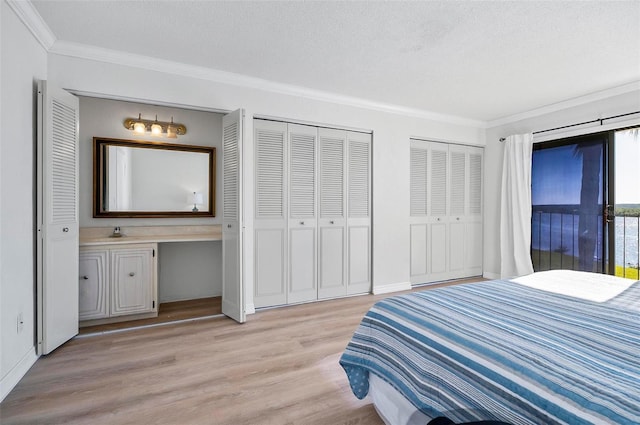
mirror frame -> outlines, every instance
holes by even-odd
[[[117,139],[101,137],[93,137],[93,218],[102,218],[124,217],[131,218],[162,218],[193,217],[215,217],[216,147],[177,144],[154,141]],[[106,161],[105,150],[109,145],[118,146],[191,152],[208,154],[209,170],[208,210],[195,212],[189,211],[105,211],[103,202],[104,196],[104,182]]]

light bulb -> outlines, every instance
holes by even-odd
[[[173,121],[173,117],[171,117],[171,122],[167,127],[167,138],[177,138],[177,131],[175,126],[174,125]]]
[[[139,117],[137,122],[134,122],[133,127],[134,132],[138,133],[143,134],[146,132],[146,126],[143,121],[142,123],[141,116],[141,114],[139,114]]]
[[[152,123],[151,130],[152,135],[156,136],[160,136],[162,133],[162,128],[160,124],[158,124],[157,119],[157,114],[156,117],[154,124],[153,125]]]

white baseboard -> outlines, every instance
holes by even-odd
[[[255,314],[255,307],[254,303],[247,303],[245,306],[245,313],[248,314]]]
[[[498,273],[486,272],[486,270],[483,274],[483,277],[491,280],[500,279],[500,274]]]
[[[35,347],[32,347],[22,358],[0,381],[0,403],[8,395],[29,370],[34,365],[38,358]]]
[[[378,286],[374,286],[372,291],[374,295],[390,293],[394,292],[411,290],[412,286],[411,287],[411,282],[399,282],[396,283]]]

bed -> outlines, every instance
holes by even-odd
[[[552,271],[538,273],[512,280],[498,280],[458,285],[389,297],[376,303],[365,315],[340,359],[355,397],[363,398],[369,394],[382,419],[389,425],[425,424],[434,417],[445,416],[456,422],[495,420],[516,424],[640,424],[640,282],[584,272]]]

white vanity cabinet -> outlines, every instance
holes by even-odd
[[[99,245],[80,248],[80,272],[79,279],[80,293],[79,304],[80,320],[85,325],[105,323],[157,316],[157,244],[153,243],[141,244]]]

